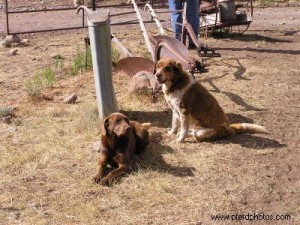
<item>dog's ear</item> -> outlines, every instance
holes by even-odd
[[[182,64],[179,62],[177,62],[176,65],[177,68],[182,71],[183,69]]]
[[[156,71],[156,67],[157,63],[156,61],[153,68],[153,75],[155,75]]]
[[[172,83],[176,83],[176,82],[178,79],[182,70],[182,65],[180,63],[176,63],[175,60],[172,64],[171,69],[172,79]]]
[[[107,136],[108,134],[109,119],[109,117],[106,117],[103,122],[102,125],[102,130],[101,128],[102,135]]]

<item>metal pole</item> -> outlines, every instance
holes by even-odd
[[[94,77],[99,113],[100,118],[102,119],[112,113],[118,111],[117,104],[114,92],[112,81],[112,71],[111,48],[111,37],[110,20],[109,9],[103,9],[96,11],[90,11],[86,6],[81,6],[77,9],[84,9],[87,11],[88,19],[88,24],[92,58],[93,69],[94,73]]]
[[[6,27],[7,35],[9,35],[9,22],[8,13],[9,15],[8,8],[8,0],[5,0],[5,9],[6,23]]]
[[[96,9],[96,7],[95,0],[92,0],[92,8],[94,12]]]
[[[82,28],[86,27],[85,26],[85,12],[86,11],[82,10]],[[84,4],[84,1],[83,2]]]

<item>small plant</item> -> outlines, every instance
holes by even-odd
[[[92,66],[92,60],[91,47],[89,46],[87,50],[86,61],[86,68],[91,68]]]
[[[15,109],[14,107],[6,106],[1,106],[0,109],[0,117],[5,117],[9,116],[13,117],[15,114]]]
[[[45,87],[52,87],[54,84],[55,80],[55,76],[50,66],[42,71],[38,72],[36,72],[32,81],[29,81],[29,80],[25,82],[25,90],[30,97],[34,100],[40,100],[43,96],[42,92]]]
[[[112,65],[115,67],[120,59],[120,53],[117,48],[113,45],[112,46],[111,51]]]
[[[79,73],[81,74],[83,70],[84,67],[85,69],[85,54],[79,50],[79,49],[78,47],[76,54],[74,58],[73,65],[70,70],[71,75],[75,76],[76,75]]]
[[[144,58],[151,59],[151,55],[149,51],[148,50],[144,52]]]
[[[31,99],[36,100],[40,100],[42,97],[42,92],[44,87],[43,86],[43,80],[40,74],[41,73],[36,73],[32,81],[26,81],[25,84],[25,89],[27,93],[31,98]]]
[[[56,54],[56,55],[52,57],[54,61],[55,67],[58,68],[62,68],[63,67],[64,57],[59,54]]]
[[[51,68],[52,67],[50,67],[46,68],[42,73],[42,76],[44,80],[45,86],[48,87],[52,87],[54,84],[55,80],[55,76]]]

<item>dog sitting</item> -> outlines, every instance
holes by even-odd
[[[177,134],[178,130],[181,129],[175,142],[183,142],[185,138],[191,135],[198,141],[207,141],[214,140],[241,133],[268,133],[264,127],[258,125],[245,123],[237,124],[230,124],[230,121],[217,101],[200,83],[196,82],[192,75],[184,71],[181,64],[171,59],[160,59],[155,65],[153,73],[158,81],[162,86],[163,92],[166,100],[169,106],[172,110],[172,127],[168,134]]]
[[[93,179],[96,183],[100,183],[103,185],[111,185],[116,178],[128,172],[130,160],[132,155],[141,153],[146,147],[149,143],[149,133],[147,129],[149,129],[151,125],[150,123],[146,123],[142,124],[134,121],[130,121],[124,114],[120,113],[114,113],[109,116],[105,118],[103,123],[101,140],[99,165],[97,174],[95,175]],[[106,173],[108,168],[107,167],[108,163],[113,170],[107,174]]]

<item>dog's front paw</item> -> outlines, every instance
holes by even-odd
[[[113,182],[113,179],[110,172],[108,175],[101,179],[100,184],[104,186],[111,186]]]
[[[92,180],[96,183],[100,183],[100,182],[102,178],[101,174],[96,174],[93,178]]]
[[[177,132],[174,130],[172,129],[167,132],[167,133],[169,136],[176,135]]]
[[[183,143],[184,141],[184,137],[180,137],[182,136],[178,137],[176,140],[176,143]]]
[[[186,139],[186,134],[185,133],[182,133],[178,134],[176,139],[176,143],[180,143],[184,142],[185,137]]]

